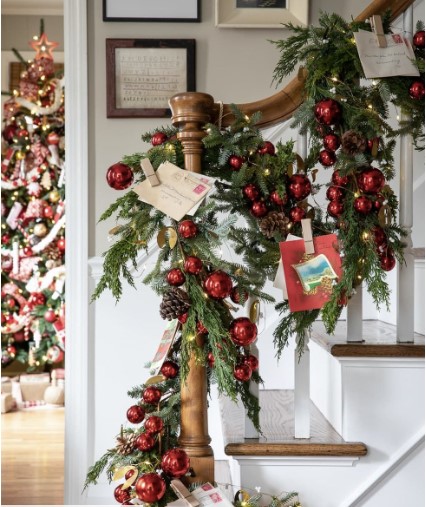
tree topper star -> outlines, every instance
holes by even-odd
[[[54,60],[53,59],[52,51],[60,44],[57,42],[49,42],[45,33],[43,33],[39,39],[34,41],[30,43],[31,47],[36,51],[35,61],[44,57],[48,59]]]

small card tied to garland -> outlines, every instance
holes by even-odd
[[[281,242],[280,247],[290,311],[295,312],[322,308],[330,298],[334,284],[338,281],[342,273],[341,268],[341,260],[338,248],[338,240],[336,234],[329,234],[312,238],[310,219],[302,220],[304,239]]]
[[[175,319],[169,322],[163,334],[159,344],[158,348],[154,357],[150,365],[150,370],[153,375],[158,375],[164,362],[167,357],[169,350],[172,345],[176,335],[177,330],[180,324],[179,325],[179,320]]]

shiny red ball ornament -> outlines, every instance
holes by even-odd
[[[30,298],[29,296],[28,302],[30,305],[35,306],[44,305],[46,302],[46,298],[43,293],[39,293],[36,292],[32,293],[31,292]]]
[[[127,411],[126,416],[130,423],[134,424],[138,424],[142,422],[145,416],[145,410],[142,406],[138,405],[132,405]]]
[[[202,334],[208,334],[208,330],[201,321],[199,321],[196,323],[196,327],[197,333]]]
[[[382,227],[378,226],[375,226],[372,230],[374,241],[377,247],[380,247],[387,244],[387,236],[385,232]]]
[[[207,361],[210,368],[213,368],[214,366],[215,360],[214,356],[212,352],[209,352],[207,355]]]
[[[375,211],[379,211],[383,205],[386,199],[385,198],[382,194],[377,194],[373,203],[373,208]]]
[[[161,374],[168,379],[172,379],[176,377],[178,375],[179,371],[179,365],[173,361],[169,360],[168,360],[163,363],[163,364],[160,370]]]
[[[162,132],[156,132],[151,138],[151,143],[153,146],[157,146],[163,144],[168,139],[166,134]]]
[[[242,346],[248,346],[256,340],[257,336],[257,327],[249,318],[245,317],[240,317],[233,320],[231,324],[229,329],[230,335],[231,340],[237,345]]]
[[[259,361],[257,357],[251,354],[250,354],[243,357],[243,362],[244,364],[248,364],[253,372],[258,370],[259,366]]]
[[[59,238],[56,243],[57,248],[62,252],[64,252],[66,247],[66,243],[65,238],[61,237],[63,238]]]
[[[58,145],[60,141],[60,136],[55,132],[50,132],[47,136],[47,138],[46,139],[48,144],[53,145]]]
[[[10,241],[10,235],[6,233],[4,235],[3,233],[1,240],[3,245],[4,244],[8,244]]]
[[[248,293],[246,292],[245,291],[242,295],[243,297],[243,301],[241,301],[241,298],[239,289],[236,285],[232,290],[230,296],[231,300],[236,304],[243,304],[247,301],[248,297]]]
[[[235,366],[233,374],[236,380],[243,382],[249,381],[252,375],[252,370],[249,364],[242,363]]]
[[[327,205],[327,210],[328,214],[334,218],[339,218],[342,214],[344,210],[344,206],[342,202],[340,201],[332,201]]]
[[[244,162],[244,158],[240,156],[236,155],[231,155],[228,160],[228,165],[234,170],[238,171],[242,166]]]
[[[138,478],[135,484],[135,490],[138,498],[144,502],[150,503],[154,503],[159,501],[164,495],[166,490],[166,484],[164,480],[155,472],[144,474]]]
[[[52,206],[48,205],[45,205],[43,209],[43,216],[46,218],[53,218],[53,210]]]
[[[190,467],[190,461],[189,457],[186,452],[182,449],[177,448],[173,448],[165,452],[162,458],[161,463],[161,468],[167,475],[175,478],[179,478],[185,475],[188,471]]]
[[[424,82],[419,80],[414,80],[416,81],[413,81],[409,88],[409,94],[412,99],[416,100],[420,100],[424,99],[425,95],[425,87]]]
[[[185,324],[187,320],[189,315],[188,316],[188,312],[185,313],[177,317],[178,321],[182,324]]]
[[[143,397],[143,401],[148,404],[154,405],[158,404],[160,400],[162,395],[162,392],[159,388],[151,386],[146,388],[143,392],[142,397]]]
[[[251,201],[254,201],[259,197],[260,193],[259,189],[253,184],[247,184],[242,188],[243,195]]]
[[[112,188],[116,190],[124,190],[128,188],[133,182],[134,177],[132,169],[128,166],[120,162],[110,166],[107,172],[106,177],[108,185]]]
[[[47,322],[52,323],[57,320],[57,316],[54,310],[52,309],[48,309],[44,314],[44,320]]]
[[[9,355],[11,356],[15,356],[17,351],[16,347],[12,345],[8,345],[6,349]]]
[[[380,144],[381,138],[379,137],[373,137],[375,138],[368,139],[367,142],[367,148],[369,152],[373,152],[373,148],[374,150],[375,146],[377,151]]]
[[[340,104],[336,101],[332,99],[323,99],[318,102],[314,107],[314,114],[316,119],[320,124],[325,125],[332,125],[336,124],[340,121],[341,117],[341,109]]]
[[[17,331],[17,332],[13,334],[13,338],[16,343],[22,343],[26,341],[25,336],[25,332],[23,331]]]
[[[264,201],[254,201],[252,205],[250,211],[254,217],[259,218],[263,217],[264,216],[268,213],[268,210],[266,205]]]
[[[326,195],[327,199],[331,201],[342,201],[344,197],[344,192],[342,188],[337,186],[330,186],[327,190]]]
[[[204,283],[204,288],[208,295],[214,299],[223,299],[229,296],[232,290],[233,286],[232,280],[228,274],[221,270],[217,270],[211,274],[207,277]]]
[[[257,150],[259,154],[264,155],[266,154],[273,155],[275,154],[275,147],[272,142],[268,141],[265,141],[263,145]]]
[[[288,199],[288,197],[286,193],[283,197],[280,196],[276,190],[275,190],[270,194],[269,198],[272,203],[278,206],[283,206],[287,203]]]
[[[155,434],[160,433],[163,429],[164,427],[164,423],[162,418],[157,416],[150,416],[145,422],[145,431],[148,433]]]
[[[324,149],[320,151],[318,159],[321,164],[325,167],[329,167],[335,164],[336,160],[336,157],[335,152],[332,151],[327,149]]]
[[[28,134],[28,130],[24,129],[21,129],[17,131],[17,137],[19,138],[23,138],[28,137],[29,133]]]
[[[373,205],[371,200],[364,196],[360,196],[355,199],[353,205],[355,210],[359,213],[364,215],[368,214],[371,210]]]
[[[123,490],[121,484],[115,488],[114,493],[114,497],[117,502],[123,505],[126,501],[130,500],[131,496],[129,490],[127,489]]]
[[[201,271],[203,267],[203,265],[202,260],[195,256],[190,256],[188,257],[187,257],[184,263],[184,270],[188,273],[195,275],[198,275]]]
[[[11,124],[6,126],[3,130],[2,135],[5,141],[9,143],[13,143],[13,139],[16,135],[18,128],[16,124]]]
[[[167,274],[166,279],[169,284],[176,287],[180,286],[184,284],[186,279],[184,273],[178,268],[172,268]]]
[[[416,48],[421,49],[425,48],[425,32],[424,30],[420,30],[416,32],[413,37],[413,44]]]
[[[156,442],[155,437],[151,436],[153,435],[149,433],[142,433],[136,438],[135,443],[135,447],[139,450],[145,452],[152,450],[155,446]]]
[[[393,254],[389,248],[384,255],[380,257],[380,264],[381,268],[385,271],[390,271],[394,268],[396,264],[396,260]]]
[[[359,189],[363,192],[370,194],[374,194],[378,192],[384,187],[385,183],[385,178],[383,174],[379,169],[373,167],[369,167],[362,170],[357,176],[357,181]]]
[[[178,227],[178,231],[180,236],[185,239],[188,239],[196,237],[198,233],[198,228],[196,224],[191,220],[185,220],[181,222],[180,222]]]
[[[306,210],[298,206],[294,206],[296,207],[291,208],[289,212],[289,215],[292,222],[299,222],[306,217]]]
[[[338,170],[337,170],[333,172],[332,177],[332,182],[334,185],[341,186],[345,186],[348,184],[349,180],[348,176],[344,175],[346,176],[340,175],[340,174]]]
[[[333,133],[329,134],[327,134],[323,139],[323,145],[326,150],[329,150],[334,152],[340,147],[341,143],[340,137],[337,135]]]
[[[33,255],[33,251],[31,247],[29,246],[25,246],[22,251],[24,255],[24,256],[29,257]]]
[[[309,179],[305,175],[301,174],[293,174],[289,179],[288,188],[288,192],[290,197],[298,201],[305,199],[311,192],[311,183]]]

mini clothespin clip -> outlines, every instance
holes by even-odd
[[[153,167],[148,158],[145,158],[141,160],[140,165],[143,171],[151,186],[156,186],[160,185],[160,182],[155,172]]]
[[[173,490],[179,498],[185,500],[189,507],[198,507],[200,504],[198,500],[189,491],[179,479],[173,479],[170,484]]]
[[[372,29],[376,36],[378,45],[381,48],[386,48],[387,46],[386,36],[385,36],[383,28],[382,20],[380,15],[373,15],[370,19]]]
[[[312,233],[311,219],[302,219],[301,221],[303,238],[305,245],[305,253],[309,255],[315,253],[313,240]]]

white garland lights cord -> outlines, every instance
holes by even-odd
[[[31,114],[42,115],[49,115],[55,113],[59,108],[61,106],[62,94],[65,82],[65,78],[64,77],[60,79],[53,79],[52,83],[56,85],[54,92],[54,101],[50,106],[46,107],[39,106],[28,100],[22,97],[16,97],[15,102],[30,110]]]

